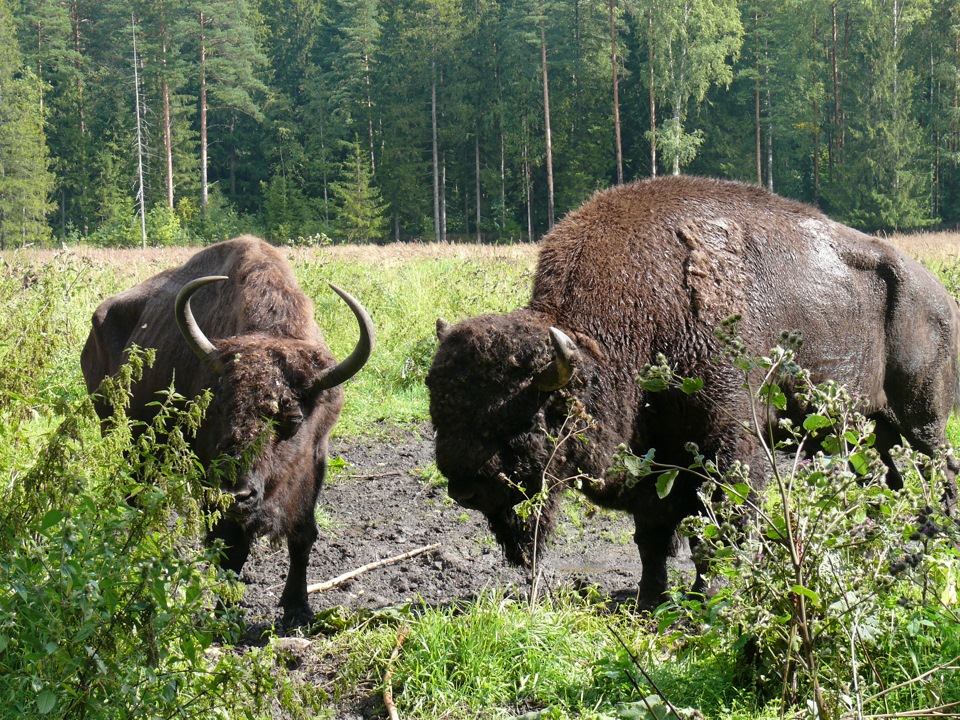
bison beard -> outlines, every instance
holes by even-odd
[[[829,220],[815,209],[777,197],[755,186],[690,177],[669,177],[633,183],[602,192],[567,217],[543,239],[529,306],[507,314],[472,317],[453,326],[438,320],[439,346],[427,378],[438,468],[449,479],[449,495],[463,506],[484,512],[509,561],[526,565],[553,525],[558,489],[585,475],[580,490],[597,504],[633,514],[643,569],[638,591],[642,605],[657,605],[667,587],[666,561],[683,518],[703,511],[697,476],[681,472],[666,498],[657,496],[653,477],[632,484],[609,470],[617,447],[624,443],[638,456],[655,447],[658,462],[686,468],[692,459],[686,447],[692,441],[723,470],[738,460],[752,465],[754,482],[762,482],[766,465],[755,441],[743,432],[738,420],[751,417],[751,406],[737,368],[716,361],[723,349],[713,330],[728,316],[741,314],[740,331],[750,352],[766,353],[784,331],[798,331],[805,340],[797,359],[817,381],[836,379],[862,400],[877,429],[875,446],[886,464],[891,488],[902,483],[890,451],[902,439],[929,456],[945,443],[945,424],[958,396],[958,352],[960,321],[956,303],[928,271],[884,242]],[[649,395],[636,384],[637,374],[660,354],[665,355],[679,374],[704,380],[703,392],[692,397],[673,390]],[[551,483],[538,525],[517,518],[514,506],[547,482]],[[585,432],[558,442],[573,399],[593,421]],[[947,473],[954,476],[960,465],[949,455]],[[704,588],[700,572],[693,589]]]
[[[351,355],[339,364],[331,354],[315,321],[312,303],[299,288],[293,274],[280,252],[257,238],[246,236],[216,244],[196,254],[184,265],[163,272],[102,303],[94,313],[91,331],[80,359],[88,390],[95,394],[104,378],[118,373],[131,346],[157,349],[156,362],[131,389],[129,418],[148,424],[156,413],[154,399],[174,382],[177,393],[191,399],[209,388],[214,396],[204,421],[189,443],[210,476],[222,477],[235,500],[207,538],[223,541],[222,567],[240,574],[254,537],[260,535],[286,540],[291,562],[280,602],[285,627],[307,624],[313,618],[306,591],[306,570],[311,549],[318,535],[314,511],[325,473],[328,437],[343,405],[342,383],[362,368],[372,351],[375,333],[366,311],[350,295],[334,287],[353,312],[360,326],[360,339]],[[95,395],[95,408],[105,423],[112,416],[113,408]]]

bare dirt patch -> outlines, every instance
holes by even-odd
[[[436,549],[398,563],[372,570],[333,588],[310,596],[315,613],[339,605],[352,609],[377,609],[408,603],[436,606],[473,599],[485,591],[501,590],[508,592],[529,587],[529,574],[508,565],[480,513],[468,511],[450,501],[438,476],[427,473],[434,461],[430,428],[424,427],[384,438],[332,442],[331,456],[349,463],[325,486],[320,499],[321,535],[311,555],[309,582],[323,582],[364,565],[429,545],[440,544]],[[565,516],[542,563],[547,587],[596,585],[602,594],[622,600],[635,596],[641,565],[632,537],[632,518],[593,507],[575,495],[565,505]],[[241,576],[247,588],[242,603],[249,624],[263,628],[278,619],[277,605],[287,567],[286,549],[258,543]],[[690,582],[692,569],[687,558],[679,558],[672,569],[679,581]]]

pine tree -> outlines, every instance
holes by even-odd
[[[5,0],[0,0],[0,249],[6,249],[9,243],[45,242],[51,234],[45,216],[52,208],[49,199],[55,178],[50,170],[40,105],[39,84],[32,72],[22,66],[14,31],[13,20]]]
[[[385,219],[386,207],[382,201],[379,189],[372,184],[372,174],[367,153],[364,150],[358,136],[348,146],[348,156],[343,164],[340,180],[332,184],[332,192],[339,204],[338,226],[345,240],[352,243],[378,242],[384,235],[386,224]]]

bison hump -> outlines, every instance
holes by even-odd
[[[694,218],[684,221],[677,229],[677,235],[686,247],[687,255],[684,267],[685,281],[694,315],[702,321],[715,326],[732,314],[744,312],[745,283],[744,270],[744,239],[743,232],[739,225],[731,220],[724,219]]]

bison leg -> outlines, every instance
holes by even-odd
[[[220,568],[234,572],[238,577],[250,553],[250,540],[238,522],[227,519],[221,519],[207,536],[207,543],[211,544],[218,540],[222,541],[223,547],[220,563]]]
[[[289,569],[285,585],[280,600],[280,605],[283,609],[282,624],[287,629],[309,625],[313,620],[313,612],[309,603],[307,589],[307,570],[311,548],[320,533],[312,516],[303,522],[287,536],[289,559]]]
[[[888,418],[881,416],[874,416],[875,424],[875,447],[888,470],[885,483],[892,489],[897,490],[903,488],[903,480],[900,472],[896,466],[890,450],[904,439],[913,449],[933,458],[941,446],[947,444],[943,431],[930,430],[941,426],[936,422],[931,421],[924,424],[919,419],[916,426],[903,428],[903,437]],[[960,470],[960,462],[951,454],[947,456],[944,471],[946,478],[945,496],[941,499],[948,512],[954,513],[958,498],[956,479]],[[923,474],[929,473],[929,468]]]
[[[638,604],[641,609],[653,609],[663,602],[668,585],[667,558],[674,552],[676,539],[676,525],[651,525],[641,519],[639,515],[634,515],[636,529],[634,538],[638,548],[642,564],[642,569],[638,592]]]
[[[874,417],[875,423],[875,441],[874,446],[887,468],[886,483],[888,487],[894,490],[903,489],[903,480],[901,474],[894,461],[890,451],[894,446],[901,443],[900,433],[894,429],[885,417]]]

